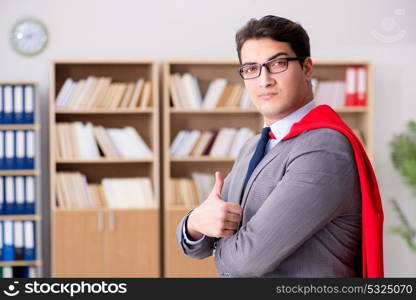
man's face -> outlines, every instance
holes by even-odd
[[[312,72],[312,62],[310,58],[307,58],[304,63],[304,68],[300,66],[299,61],[289,61],[287,70],[283,72],[275,74],[270,74],[265,67],[262,68],[260,77],[252,79],[245,80],[245,85],[254,104],[263,116],[267,124],[270,125],[286,116],[310,101],[312,98],[310,85],[310,81]],[[243,45],[241,51],[241,60],[243,65],[249,63],[264,63],[279,54],[282,54],[277,57],[297,57],[289,44],[285,42],[280,42],[267,38],[247,40]]]

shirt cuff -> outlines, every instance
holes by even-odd
[[[189,238],[187,233],[186,230],[186,225],[188,218],[187,216],[183,224],[182,231],[185,243],[189,246],[193,246],[199,244],[205,237],[205,235],[203,235],[201,239],[194,241]]]

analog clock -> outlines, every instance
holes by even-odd
[[[45,26],[39,21],[35,19],[23,19],[16,24],[12,29],[10,38],[13,48],[19,53],[26,56],[33,56],[38,54],[42,52],[45,48],[48,42],[48,32]]]

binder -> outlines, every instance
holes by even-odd
[[[16,158],[15,163],[15,169],[24,169],[25,167],[25,132],[22,130],[19,130],[15,131],[15,144],[16,142],[15,154]]]
[[[3,259],[3,223],[4,222],[0,221],[0,261],[4,260]]]
[[[3,124],[4,120],[4,111],[3,106],[4,108],[3,101],[3,85],[0,85],[0,124]]]
[[[13,278],[13,268],[11,267],[3,267],[3,278]]]
[[[5,206],[4,210],[6,214],[14,214],[15,212],[15,188],[14,177],[12,176],[6,176],[5,179]]]
[[[3,260],[6,261],[13,261],[15,258],[14,252],[13,233],[13,221],[9,220],[5,220],[3,223],[4,228],[3,253]]]
[[[13,91],[14,117],[13,123],[18,124],[24,123],[23,122],[23,112],[24,98],[24,94],[23,96],[24,91],[23,86],[19,85],[15,85]]]
[[[25,142],[26,159],[25,168],[28,169],[34,169],[35,146],[35,140],[34,131],[32,130],[27,130],[26,133],[26,144]]]
[[[4,85],[3,88],[3,123],[6,124],[13,124],[14,119],[13,114],[13,86],[9,85]]]
[[[15,161],[15,157],[14,153],[15,149],[15,141],[14,132],[11,130],[6,130],[5,132],[4,130],[5,136],[4,142],[5,144],[5,159],[4,163],[5,169],[13,169],[15,164],[14,161]]]
[[[367,71],[365,67],[358,67],[357,70],[357,105],[362,106],[366,106],[367,104]]]
[[[2,130],[0,130],[0,170],[6,168],[5,165],[5,138],[4,131]]]
[[[28,278],[36,278],[38,277],[36,267],[31,266],[30,268],[29,266],[29,271]]]
[[[13,268],[13,277],[16,278],[29,278],[29,267],[27,266],[17,266]]]
[[[35,239],[34,222],[32,221],[24,221],[24,256],[23,254],[24,260],[35,260],[36,255],[35,250],[35,243],[34,245]]]
[[[345,106],[353,106],[357,105],[358,100],[357,95],[357,72],[355,67],[347,67],[346,70],[346,76],[345,74],[346,82],[346,91],[345,102]]]
[[[4,176],[0,176],[0,215],[1,215],[5,214],[4,207],[5,198],[4,189]]]
[[[24,107],[23,118],[22,122],[26,124],[34,124],[34,108],[35,102],[34,104],[35,94],[35,86],[33,85],[26,85],[24,88]]]
[[[25,197],[24,184],[25,186],[24,177],[22,176],[16,176],[15,179],[15,209],[14,213],[17,214],[25,214]]]
[[[25,214],[34,214],[35,212],[35,192],[36,194],[35,187],[35,180],[34,176],[26,176],[25,179],[25,210],[24,208]]]
[[[23,260],[24,256],[24,236],[23,225],[23,221],[14,221],[14,232],[13,230],[14,236],[14,242],[15,256],[15,260]]]

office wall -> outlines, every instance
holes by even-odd
[[[389,156],[389,144],[393,135],[404,129],[405,121],[416,117],[414,72],[416,65],[414,56],[416,52],[416,2],[409,0],[390,1],[386,0],[315,1],[241,0],[226,1],[178,0],[167,1],[109,0],[0,0],[0,80],[35,80],[40,82],[42,127],[42,148],[44,231],[48,232],[49,191],[47,170],[48,166],[48,83],[49,61],[54,58],[148,58],[160,60],[189,58],[202,59],[236,59],[234,40],[235,31],[250,18],[271,14],[283,16],[299,22],[305,27],[311,36],[312,58],[317,59],[360,59],[373,61],[374,69],[373,86],[375,105],[374,119],[375,157],[375,168],[383,199],[386,228],[398,222],[389,202],[391,196],[399,200],[412,222],[416,226],[416,201],[393,168]],[[22,17],[36,17],[45,23],[50,33],[50,41],[45,52],[33,58],[25,58],[15,53],[11,47],[8,38],[11,27]],[[411,252],[401,238],[385,233],[385,264],[386,276],[416,276],[416,253]],[[49,241],[45,239],[43,248],[45,256],[44,262],[48,276]]]

